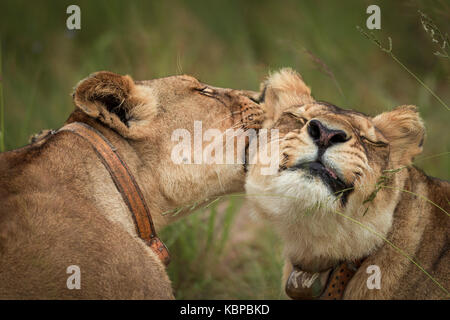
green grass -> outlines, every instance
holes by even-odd
[[[73,110],[70,94],[77,82],[92,72],[103,70],[132,75],[136,79],[147,79],[182,73],[192,74],[207,83],[218,86],[258,90],[259,84],[269,72],[285,66],[292,67],[301,73],[317,99],[329,101],[341,107],[351,108],[373,115],[402,104],[416,104],[428,128],[423,154],[417,157],[416,164],[431,175],[450,180],[450,136],[448,132],[449,113],[430,92],[434,93],[447,107],[450,100],[449,79],[450,59],[434,54],[439,50],[423,27],[418,10],[427,15],[444,34],[449,32],[450,8],[447,1],[375,1],[381,7],[382,29],[373,33],[384,43],[391,37],[396,58],[423,83],[424,87],[388,55],[362,36],[355,26],[365,27],[366,9],[374,1],[329,1],[325,4],[318,1],[214,1],[86,1],[42,1],[38,2],[3,0],[0,4],[0,131],[0,150],[10,150],[26,144],[29,136],[45,128],[58,128]],[[249,219],[244,199],[230,197],[166,228],[162,236],[174,258],[168,270],[178,298],[279,298],[281,291],[281,244],[269,225]],[[74,2],[81,7],[81,31],[70,32],[65,29],[66,7]]]
[[[206,209],[199,210],[190,216],[167,227],[161,235],[172,253],[172,261],[169,267],[169,275],[173,282],[178,298],[183,299],[277,299],[281,297],[281,273],[282,267],[281,244],[279,240],[268,227],[251,219],[245,210],[239,210],[244,202],[243,197],[223,197],[221,201],[216,202]],[[236,222],[238,214],[240,219]]]

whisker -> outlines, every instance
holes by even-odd
[[[214,125],[218,123],[228,119],[232,117],[237,114],[241,113],[241,111],[234,111],[236,112],[232,112],[231,114],[224,118],[213,123],[213,125]]]

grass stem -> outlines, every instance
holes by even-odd
[[[450,108],[447,104],[443,102],[441,98],[428,86],[416,75],[408,68],[393,54],[392,49],[392,40],[390,37],[388,38],[389,42],[389,49],[382,46],[380,41],[377,39],[373,33],[369,34],[363,30],[360,26],[356,26],[357,30],[364,36],[378,46],[381,50],[387,54],[398,64],[406,71],[417,81],[441,104],[448,110],[450,110]]]

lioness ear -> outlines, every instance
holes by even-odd
[[[260,101],[261,105],[265,110],[267,122],[263,125],[267,127],[267,124],[276,122],[283,112],[287,109],[295,105],[301,105],[315,101],[312,97],[310,88],[304,83],[300,74],[289,68],[284,68],[268,77],[266,81],[262,83],[261,88],[262,93],[260,97]]]
[[[421,119],[415,106],[400,106],[391,111],[383,113],[373,118],[374,125],[378,128],[389,142],[390,146],[391,158],[397,165],[410,165],[414,157],[422,152],[425,135],[425,128],[422,119]]]
[[[93,74],[83,80],[76,86],[73,98],[76,107],[93,118],[97,118],[109,126],[123,132],[128,126],[129,116],[132,109],[139,103],[135,97],[135,84],[133,80],[130,76],[124,76],[105,71],[101,71]]]

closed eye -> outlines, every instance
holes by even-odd
[[[380,147],[384,147],[388,146],[388,143],[387,143],[380,141],[373,141],[364,136],[360,136],[361,140],[365,141],[375,146]]]
[[[211,88],[210,88],[207,86],[204,87],[199,89],[194,89],[197,91],[201,94],[205,95],[206,96],[213,97],[215,95],[215,91]]]

